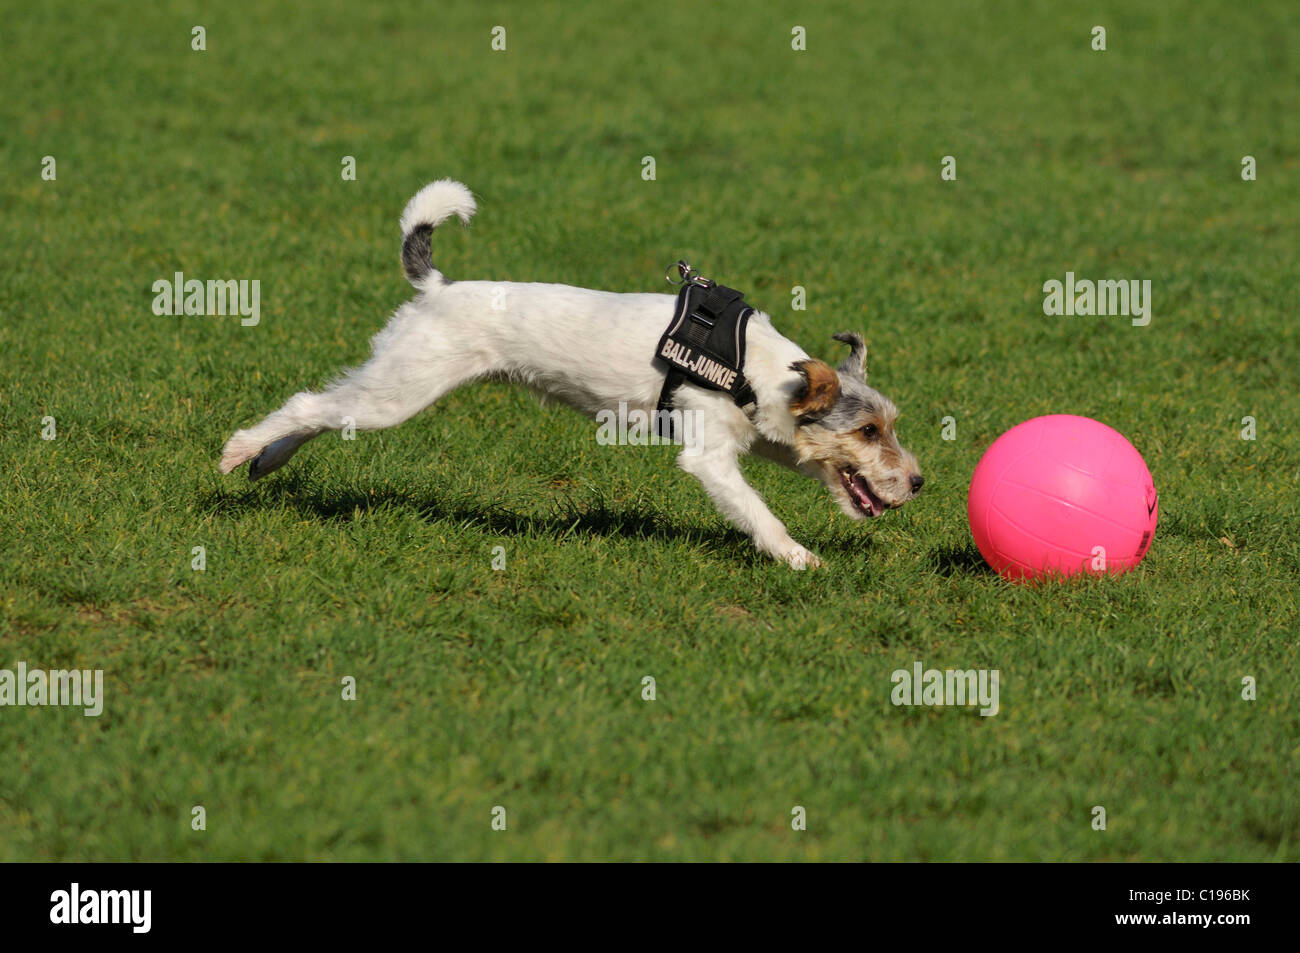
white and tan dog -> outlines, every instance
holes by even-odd
[[[654,415],[667,370],[655,357],[657,343],[673,316],[675,297],[666,294],[605,292],[554,284],[448,280],[431,265],[431,230],[454,215],[467,223],[477,208],[470,191],[460,183],[442,179],[418,191],[401,216],[405,275],[420,293],[399,309],[372,342],[372,357],[320,393],[300,392],[254,427],[236,432],[226,443],[219,466],[224,474],[251,460],[249,475],[253,481],[283,466],[302,445],[322,432],[340,429],[348,417],[361,430],[388,428],[403,422],[462,384],[484,377],[514,381],[535,388],[591,416],[620,405]],[[823,481],[844,512],[854,518],[877,516],[917,495],[923,482],[914,457],[901,447],[894,431],[895,405],[865,382],[865,346],[860,334],[835,334],[852,349],[837,369],[811,357],[775,330],[766,314],[756,311],[748,322],[744,369],[758,402],[746,413],[726,394],[686,382],[675,391],[674,410],[692,413],[696,426],[694,446],[679,455],[679,466],[697,478],[719,509],[765,553],[798,569],[820,565],[818,558],[794,540],[743,476],[737,457],[753,452]]]

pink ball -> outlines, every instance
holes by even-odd
[[[1075,415],[1050,415],[1030,419],[1003,433],[981,458],[974,472],[968,498],[968,517],[976,545],[989,564],[1007,579],[1021,579],[1086,572],[1122,573],[1139,564],[1149,547],[1158,519],[1158,498],[1150,472],[1141,455],[1123,435],[1098,421]]]

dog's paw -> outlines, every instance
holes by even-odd
[[[228,474],[244,463],[258,456],[263,449],[261,445],[250,440],[245,436],[245,432],[241,431],[232,436],[223,449],[218,468],[222,474]]]
[[[305,441],[303,437],[295,434],[273,442],[264,448],[249,464],[249,481],[257,481],[285,465]]]
[[[798,543],[793,543],[778,557],[792,569],[799,570],[820,568],[823,564],[819,557]]]

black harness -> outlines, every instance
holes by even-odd
[[[741,409],[756,403],[755,393],[743,373],[747,322],[754,311],[743,299],[743,293],[717,284],[696,274],[684,260],[674,266],[682,276],[682,288],[678,295],[673,320],[659,341],[656,356],[667,364],[669,369],[661,392],[655,417],[657,434],[673,440],[673,422],[670,412],[674,393],[679,386],[687,381],[706,388],[726,392]]]

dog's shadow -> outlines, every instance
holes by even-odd
[[[634,505],[612,505],[601,499],[579,503],[570,499],[556,499],[549,514],[518,513],[497,503],[475,503],[465,500],[423,498],[388,489],[328,491],[287,476],[268,493],[250,487],[236,494],[218,489],[197,500],[202,513],[220,518],[258,511],[277,504],[289,506],[304,519],[322,523],[348,523],[372,511],[387,508],[405,509],[429,524],[448,521],[502,536],[541,535],[557,540],[585,536],[608,537],[711,544],[730,555],[748,555],[756,564],[769,562],[757,553],[747,535],[724,525],[688,524],[668,518],[663,512]],[[837,534],[822,539],[810,538],[805,541],[814,551],[843,553],[870,547],[869,539],[853,539]]]

